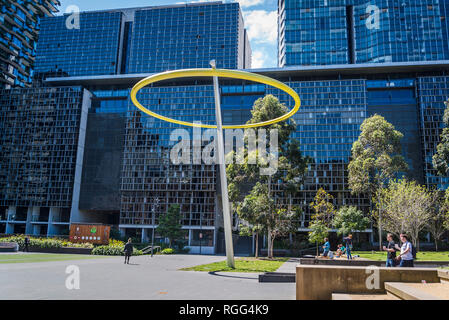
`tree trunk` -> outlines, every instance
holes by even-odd
[[[319,257],[319,251],[318,242],[316,242],[316,257]]]
[[[268,255],[267,253],[268,258],[272,258],[272,248],[271,231],[271,227],[268,227],[268,249],[267,247]],[[269,176],[268,181],[268,196],[271,197],[271,176]],[[271,215],[274,213],[270,212],[270,216]],[[272,221],[269,221],[269,225],[271,222]]]
[[[378,227],[379,237],[379,251],[382,251],[383,250],[382,243],[382,230],[381,219],[381,215],[382,213],[380,208],[379,215]]]
[[[256,237],[255,252],[255,258],[258,258],[258,243],[259,235],[257,231],[256,233]]]
[[[438,251],[438,242],[436,238],[435,241],[435,250]]]
[[[271,252],[271,258],[274,258],[274,253],[273,255],[274,247],[274,243],[275,237],[272,237]]]
[[[272,246],[271,233],[271,229],[269,226],[268,230],[268,234],[267,237],[268,235],[267,244],[267,257],[271,259],[272,257],[272,252],[271,248]]]

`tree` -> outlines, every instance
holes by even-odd
[[[387,188],[382,189],[378,196],[379,201],[378,204],[383,206],[383,213],[382,224],[387,231],[398,235],[404,232],[410,236],[414,245],[417,246],[419,239],[419,233],[427,227],[432,217],[432,208],[435,203],[433,194],[424,187],[418,184],[414,181],[408,181],[404,179],[392,181]]]
[[[443,118],[443,122],[445,126],[442,131],[440,138],[440,142],[437,146],[437,151],[432,160],[434,168],[436,169],[439,175],[446,176],[449,172],[449,100],[445,102],[446,108],[444,112]]]
[[[256,257],[258,257],[258,248],[259,234],[266,229],[267,219],[267,214],[271,211],[274,204],[272,200],[268,197],[267,188],[259,183],[251,191],[249,195],[245,197],[243,201],[237,208],[238,215],[245,222],[242,226],[240,233],[243,235],[249,235],[250,232],[255,235],[256,247]]]
[[[393,125],[385,120],[382,116],[374,115],[363,122],[361,126],[361,133],[357,141],[354,142],[352,149],[352,159],[349,164],[348,169],[349,178],[348,180],[350,189],[353,194],[365,193],[373,196],[373,202],[375,202],[379,191],[387,186],[389,181],[395,178],[399,172],[407,170],[407,165],[401,153],[401,141],[403,134],[396,130]],[[377,206],[379,211],[377,215],[378,219],[379,235],[379,245],[381,248],[382,226],[382,217],[383,207]]]
[[[173,242],[179,239],[185,235],[185,231],[183,229],[182,231],[180,208],[179,204],[170,205],[166,214],[159,217],[159,224],[157,228],[157,232],[163,237],[169,238],[169,247],[171,248]]]
[[[324,238],[328,236],[329,229],[332,225],[333,218],[335,213],[335,209],[333,203],[333,196],[329,194],[322,188],[320,188],[317,193],[312,203],[310,203],[310,206],[315,212],[309,225],[309,242],[315,242],[317,247],[317,256],[319,255],[318,244],[324,241]]]
[[[268,238],[271,242],[268,247],[272,249],[274,241],[277,237],[288,235],[289,233],[297,230],[300,212],[298,208],[294,210],[280,209],[275,207],[275,204],[273,199],[269,197],[267,185],[258,182],[251,191],[238,208],[238,215],[247,223],[243,231],[246,235],[250,230],[256,233],[256,253],[258,249],[257,245],[259,232],[262,231],[268,232],[269,237]],[[273,257],[273,252],[271,252],[270,258]]]
[[[332,225],[332,221],[335,214],[335,208],[333,204],[333,196],[328,193],[322,188],[320,188],[317,193],[313,201],[309,206],[315,211],[315,215],[311,218],[314,220],[320,220],[326,227],[330,228]]]
[[[436,251],[438,251],[438,243],[446,231],[449,230],[449,189],[447,189],[443,196],[439,196],[441,192],[437,190],[434,193],[436,200],[431,212],[431,217],[428,224],[427,229],[431,234],[434,240],[435,244]]]
[[[327,225],[321,220],[314,220],[309,224],[309,228],[310,230],[308,234],[308,238],[310,243],[316,243],[316,256],[320,255],[319,254],[319,249],[318,245],[319,243],[323,243],[325,238],[328,237],[329,229]]]
[[[338,229],[338,234],[346,235],[356,231],[362,231],[367,229],[370,225],[370,219],[365,216],[362,211],[358,210],[355,206],[345,206],[340,208],[334,218],[333,223],[335,228]]]
[[[259,158],[257,152],[250,155],[245,142],[244,159],[243,164],[233,163],[227,166],[228,186],[230,201],[234,203],[240,218],[245,219],[243,216],[249,213],[243,213],[241,205],[248,195],[251,199],[247,199],[254,201],[254,197],[260,197],[271,200],[266,212],[259,210],[256,215],[258,223],[254,224],[248,221],[247,225],[258,226],[255,230],[263,230],[268,236],[268,257],[273,257],[272,238],[278,232],[276,223],[280,223],[291,216],[295,216],[297,209],[290,205],[285,215],[279,211],[283,207],[275,201],[276,197],[272,189],[273,181],[278,182],[283,186],[288,183],[291,185],[295,183],[298,189],[307,168],[308,158],[302,157],[299,147],[299,143],[295,140],[290,138],[291,134],[296,130],[296,124],[292,118],[263,128],[268,130],[267,136],[273,130],[277,130],[278,134],[278,170],[270,175],[261,175],[260,168],[266,167],[266,163]],[[248,124],[261,122],[276,118],[288,113],[288,109],[285,105],[281,104],[277,98],[271,95],[268,95],[263,98],[258,99],[254,104],[252,112],[252,118],[247,122]],[[251,165],[249,159],[255,155],[257,160],[256,165]],[[292,189],[284,189],[285,193],[294,192]],[[261,188],[260,184],[266,184],[266,189]],[[249,202],[245,206],[250,210]],[[267,205],[263,199],[262,200],[263,205]],[[254,206],[259,209],[264,206]],[[233,156],[234,152],[227,156]],[[254,191],[253,195],[250,194]]]

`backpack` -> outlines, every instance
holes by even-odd
[[[412,249],[412,255],[414,260],[416,260],[417,251],[416,247],[412,244],[411,243]]]

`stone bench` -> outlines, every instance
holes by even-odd
[[[0,252],[17,252],[19,248],[17,243],[13,242],[12,243],[6,242],[0,242]]]
[[[438,275],[437,269],[425,268],[389,268],[373,266],[369,267],[328,266],[323,265],[297,265],[296,270],[296,296],[297,300],[332,300],[332,293],[361,294],[386,294],[385,282],[397,282],[420,283],[424,280],[428,283],[439,283],[440,279]],[[378,284],[373,280],[377,273]]]

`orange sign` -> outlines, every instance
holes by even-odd
[[[109,242],[110,230],[110,226],[101,225],[73,224],[70,227],[70,234],[69,236],[70,242],[77,243],[83,243],[104,244],[108,244]]]

